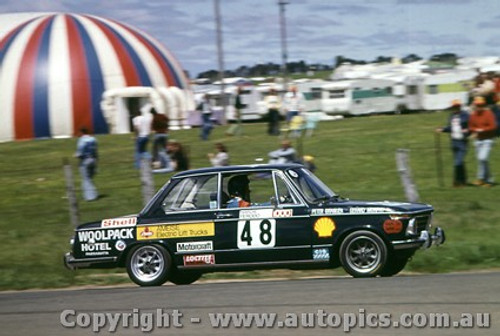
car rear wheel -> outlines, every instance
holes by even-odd
[[[370,231],[361,230],[350,233],[343,241],[340,247],[340,260],[345,271],[354,277],[375,277],[384,267],[387,260],[387,248],[383,240],[376,234]]]
[[[141,286],[160,286],[167,280],[171,266],[171,259],[169,254],[162,246],[156,245],[140,245],[131,250],[127,257],[127,271],[129,276],[132,281]]]
[[[180,271],[176,269],[172,270],[171,274],[169,276],[168,280],[173,283],[177,285],[188,285],[198,280],[202,275],[201,273],[193,271]]]

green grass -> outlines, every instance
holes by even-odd
[[[433,130],[447,121],[447,113],[427,113],[407,115],[361,117],[320,123],[314,136],[303,140],[304,153],[315,156],[318,176],[337,192],[352,199],[383,200],[404,200],[404,192],[395,166],[395,152],[397,148],[410,148],[410,161],[414,178],[422,201],[433,205],[435,209],[434,223],[443,227],[448,235],[446,244],[438,248],[418,252],[405,270],[419,272],[443,272],[499,268],[500,264],[499,224],[500,220],[500,185],[489,189],[470,187],[458,189],[451,188],[452,166],[447,136],[440,135],[446,187],[440,188],[437,182],[434,135]],[[90,270],[68,271],[62,265],[62,256],[69,248],[68,240],[72,234],[62,166],[63,158],[70,158],[78,184],[79,179],[73,155],[77,139],[57,139],[4,143],[0,144],[0,212],[0,289],[44,288],[91,284],[112,284],[128,282],[127,278],[122,276],[123,270]],[[141,188],[138,173],[133,167],[133,141],[130,135],[98,135],[101,156],[98,174],[95,179],[99,192],[106,196],[96,202],[79,202],[81,222],[135,213],[142,208]],[[266,125],[261,123],[244,124],[245,137],[224,137],[225,126],[215,128],[210,141],[200,142],[197,129],[170,132],[172,137],[188,145],[193,168],[208,166],[207,153],[212,151],[215,142],[222,141],[228,146],[232,164],[252,164],[257,157],[266,158],[268,152],[278,147],[279,138],[266,135]],[[494,146],[491,157],[491,169],[499,175],[500,161],[500,150]],[[470,181],[474,176],[476,166],[472,145],[466,160]],[[273,276],[273,272],[234,273],[233,277]],[[155,175],[156,188],[160,187],[172,174]],[[212,274],[209,278],[220,278],[226,274]],[[306,273],[291,273],[291,277]],[[330,270],[320,274],[333,274]]]

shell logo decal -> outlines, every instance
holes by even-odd
[[[331,218],[327,217],[322,217],[317,220],[314,225],[314,229],[318,234],[318,238],[323,238],[332,237],[332,232],[336,229],[334,221]]]

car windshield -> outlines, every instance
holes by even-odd
[[[287,171],[287,173],[290,178],[299,189],[300,189],[306,200],[312,203],[330,199],[338,196],[334,192],[307,169],[302,168],[300,169],[292,169]]]

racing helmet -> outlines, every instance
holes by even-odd
[[[229,180],[228,185],[228,191],[230,195],[232,195],[240,197],[245,199],[248,195],[248,186],[250,181],[249,180],[247,176],[248,175],[236,175]]]

